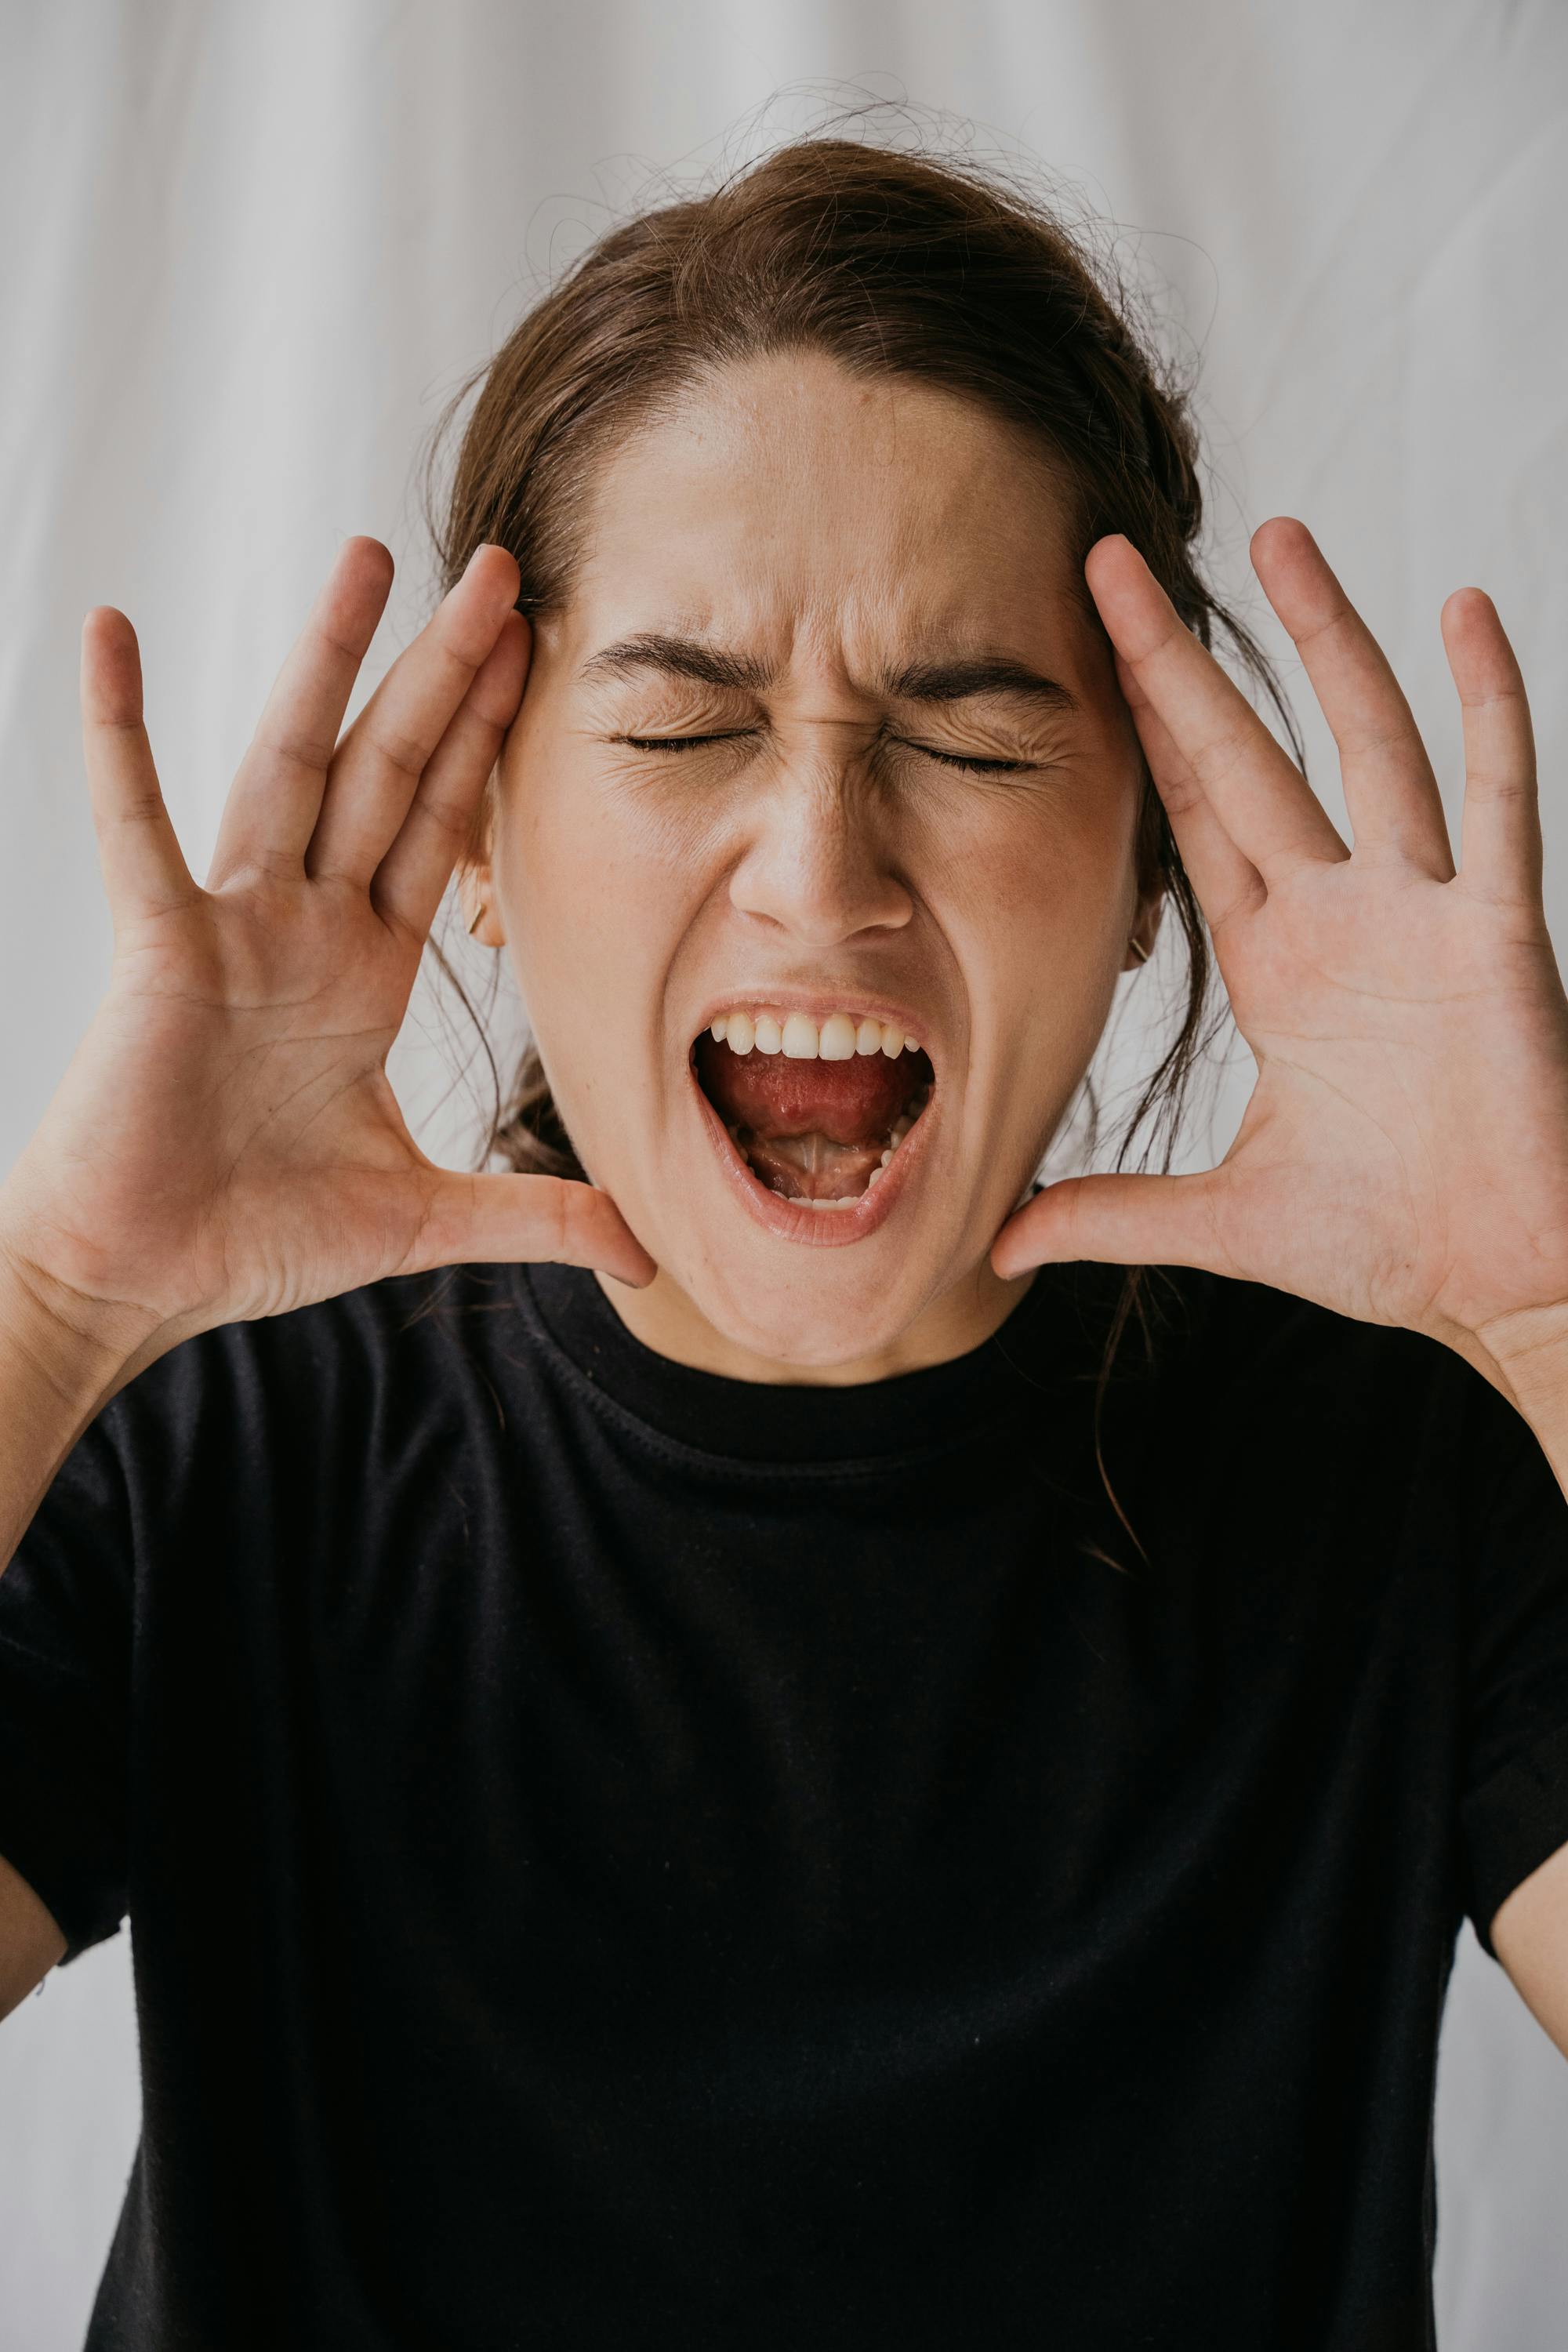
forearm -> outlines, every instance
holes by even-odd
[[[8,1563],[60,1465],[88,1423],[126,1382],[174,1342],[166,1335],[119,1310],[101,1309],[52,1283],[0,1221],[0,1573]]]

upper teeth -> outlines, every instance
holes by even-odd
[[[764,1054],[783,1053],[788,1058],[845,1059],[880,1052],[890,1057],[921,1050],[919,1042],[900,1024],[835,1010],[819,1024],[808,1014],[791,1011],[781,1019],[773,1013],[734,1010],[712,1021],[710,1033],[716,1042],[727,1042],[732,1052],[744,1055],[754,1048]]]

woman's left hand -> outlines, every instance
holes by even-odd
[[[1259,1068],[1237,1139],[1218,1168],[1196,1175],[1090,1176],[1055,1183],[1007,1223],[993,1252],[1004,1276],[1056,1258],[1195,1265],[1278,1287],[1356,1318],[1413,1328],[1457,1349],[1510,1395],[1533,1356],[1568,1364],[1568,1007],[1544,919],[1532,731],[1520,668],[1490,599],[1478,588],[1456,590],[1441,610],[1442,636],[1462,708],[1467,776],[1457,873],[1437,785],[1408,705],[1386,660],[1302,523],[1277,517],[1251,541],[1257,576],[1297,647],[1338,746],[1354,850],[1346,845],[1296,765],[1173,607],[1127,540],[1099,541],[1085,567],[1144,751],[1208,926],[1237,1023]]]

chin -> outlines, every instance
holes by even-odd
[[[771,1265],[741,1262],[720,1271],[709,1261],[680,1280],[683,1290],[709,1325],[732,1345],[769,1362],[820,1373],[874,1360],[892,1353],[929,1302],[929,1296],[889,1297],[880,1286],[872,1296],[846,1270],[826,1268],[813,1280],[782,1288]]]

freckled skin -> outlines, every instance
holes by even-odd
[[[1020,431],[924,385],[863,383],[822,355],[792,352],[721,373],[656,427],[619,446],[597,477],[569,603],[539,621],[529,684],[498,772],[485,883],[569,1132],[661,1270],[647,1292],[610,1291],[630,1328],[666,1354],[742,1378],[857,1381],[939,1360],[980,1343],[1019,1295],[988,1267],[988,1247],[1060,1121],[1099,1039],[1134,925],[1149,917],[1133,866],[1140,759],[1104,639],[1074,596],[1058,490]],[[923,1170],[878,1230],[848,1247],[810,1247],[763,1231],[735,1197],[706,1130],[688,1057],[710,1007],[791,988],[816,992],[822,1007],[884,998],[916,1013],[937,1075]],[[893,699],[885,682],[909,661],[1002,650],[1068,688],[1079,707],[1064,712],[989,696],[944,705]],[[604,646],[647,631],[698,637],[761,662],[770,683],[740,690],[649,674],[586,682],[578,671]],[[624,737],[680,739],[678,751],[634,750]],[[963,760],[1013,762],[1007,773],[973,772]]]

